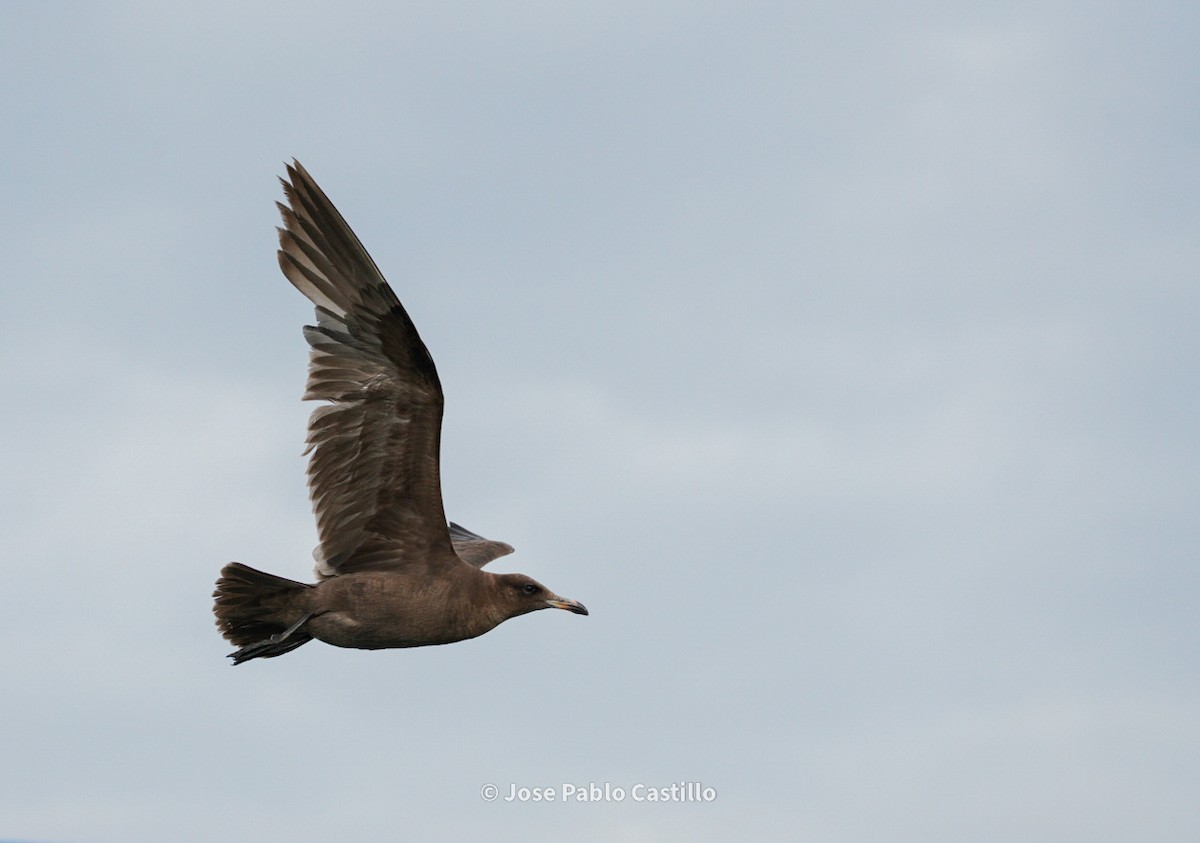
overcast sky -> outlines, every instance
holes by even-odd
[[[7,569],[0,615],[0,838],[57,843],[464,839],[914,841],[1192,841],[1200,838],[1200,528],[1196,527],[1200,472],[1200,8],[1193,2],[554,2],[4,4],[0,9],[2,237],[0,523]],[[309,169],[359,234],[404,302],[437,362],[447,396],[442,480],[449,517],[518,549],[493,569],[526,572],[593,613],[537,612],[464,644],[359,653],[314,643],[284,657],[231,668],[211,617],[212,582],[228,560],[310,580],[315,532],[304,487],[304,324],[313,314],[275,265],[278,177],[293,155]],[[711,801],[653,804],[633,792],[682,781],[713,788]],[[485,802],[486,786],[555,788],[555,803]],[[608,783],[626,798],[563,803],[563,787]]]

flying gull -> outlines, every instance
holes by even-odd
[[[514,551],[507,543],[489,540],[445,519],[438,458],[444,396],[434,363],[407,312],[345,220],[298,161],[282,182],[288,205],[277,203],[283,219],[278,256],[283,275],[316,306],[316,325],[303,328],[311,353],[305,400],[326,401],[312,413],[308,427],[309,485],[320,541],[314,552],[317,584],[307,584],[259,571],[237,562],[224,566],[216,585],[214,611],[221,634],[240,649],[230,655],[234,663],[282,655],[314,639],[344,648],[379,649],[444,644],[480,636],[508,619],[540,609],[557,608],[587,616],[583,604],[558,596],[525,574],[495,574],[482,570],[489,562]]]

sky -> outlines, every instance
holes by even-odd
[[[561,2],[4,4],[0,9],[3,283],[0,287],[0,523],[7,561],[0,629],[0,839],[58,843],[447,839],[918,841],[1192,841],[1200,837],[1200,527],[1200,282],[1200,6],[1183,2]],[[217,570],[231,560],[310,580],[315,531],[303,482],[307,303],[277,271],[277,178],[294,156],[306,166],[353,226],[409,310],[437,363],[446,394],[442,476],[448,517],[518,549],[490,570],[524,572],[591,609],[590,617],[541,611],[454,646],[363,653],[316,644],[232,669],[210,613]],[[694,781],[709,798],[650,802],[646,792]]]

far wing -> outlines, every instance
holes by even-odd
[[[449,522],[449,534],[455,551],[460,559],[477,568],[481,568],[497,558],[513,553],[515,549],[507,543],[489,540],[468,530],[453,522]]]

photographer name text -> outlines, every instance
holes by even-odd
[[[650,802],[701,803],[714,801],[717,797],[717,790],[698,782],[679,782],[663,786],[654,786],[639,782],[625,788],[608,782],[580,784],[571,783],[549,786],[524,786],[509,784],[506,789],[490,783],[481,787],[481,797],[488,802],[622,802],[628,800],[634,802]]]

